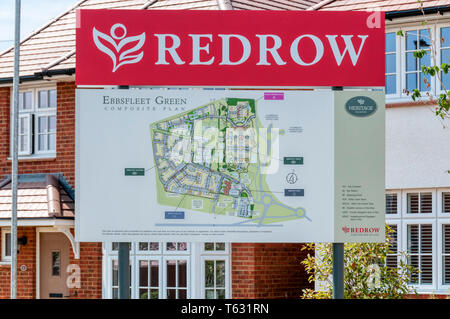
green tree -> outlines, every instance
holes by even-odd
[[[407,257],[405,253],[401,253],[397,267],[395,268],[387,266],[387,256],[391,251],[393,240],[392,236],[393,230],[386,225],[386,241],[383,243],[350,243],[344,245],[344,294],[346,299],[362,298],[367,299],[400,299],[404,298],[409,294],[416,293],[415,289],[411,288],[409,282],[412,275],[416,274],[419,271],[406,263]],[[304,246],[302,249],[315,252],[314,256],[308,253],[306,258],[301,262],[304,266],[309,276],[308,279],[309,282],[319,281],[324,283],[324,287],[318,290],[308,289],[304,289],[302,299],[332,299],[332,244],[313,244],[311,243]]]

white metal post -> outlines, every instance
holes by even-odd
[[[15,28],[14,51],[14,66],[13,89],[13,99],[12,122],[12,171],[11,175],[12,183],[11,187],[12,191],[11,225],[11,283],[10,281],[11,286],[10,299],[17,299],[17,254],[18,250],[17,239],[17,195],[18,173],[18,129],[19,119],[18,115],[19,107],[19,79],[20,35],[20,21],[21,1],[17,0],[15,2]]]

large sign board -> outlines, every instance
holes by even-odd
[[[78,10],[76,36],[76,84],[81,85],[123,85],[252,87],[257,86],[284,88],[288,86],[337,86],[384,87],[385,76],[384,71],[384,12],[330,12],[284,11],[144,10]]]
[[[206,90],[198,89],[176,90],[155,89],[107,90],[88,90],[78,89],[76,93],[76,240],[81,241],[153,241],[298,242],[384,242],[384,93],[365,91],[320,91]]]

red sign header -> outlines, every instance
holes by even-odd
[[[81,85],[143,85],[166,86],[235,86],[240,87],[263,86],[280,87],[301,86],[384,86],[385,77],[384,32],[384,12],[320,12],[298,11],[211,11],[191,10],[187,11],[163,10],[77,10],[76,48],[76,84]]]

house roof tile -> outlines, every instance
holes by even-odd
[[[305,10],[310,7],[320,2],[320,0],[312,0],[308,1],[296,0],[233,0],[232,3],[233,9],[240,10]]]
[[[18,218],[51,218],[74,217],[74,201],[60,182],[57,176],[50,174],[41,174],[38,176],[27,176],[25,175],[19,176],[17,204],[17,214]],[[0,219],[11,218],[12,201],[11,180],[8,178],[0,183]]]
[[[372,10],[375,8],[388,12],[409,10],[414,9],[419,9],[420,5],[417,0],[352,0],[337,0],[333,1],[323,1],[323,6],[321,6],[319,10],[336,10],[340,11],[349,10],[355,10],[359,11],[368,10]],[[450,0],[422,0],[421,2],[424,8],[443,6],[450,5]]]

